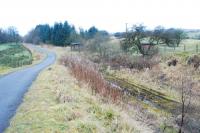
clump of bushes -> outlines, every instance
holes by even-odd
[[[150,69],[155,65],[159,63],[159,61],[154,58],[148,58],[140,57],[136,57],[135,60],[133,60],[130,68],[135,68],[139,70],[146,68],[149,68]]]
[[[173,59],[171,60],[167,63],[169,67],[170,66],[176,66],[178,62],[178,60],[177,59]]]
[[[139,56],[134,56],[134,57],[127,55],[123,54],[125,55],[121,55],[113,57],[110,62],[110,65],[114,67],[119,67],[121,66],[126,68],[135,69],[141,70],[147,68],[151,69],[153,66],[159,63],[159,60],[156,60],[156,58],[151,58]]]
[[[91,61],[84,59],[79,58],[81,57],[72,57],[68,56],[66,57],[62,57],[61,62],[63,64],[68,67],[71,71],[73,75],[78,81],[82,81],[86,82],[91,86],[92,90],[92,92],[96,94],[97,93],[104,97],[111,98],[114,102],[118,100],[120,100],[122,93],[121,95],[121,91],[114,87],[103,78],[102,74],[100,74],[98,70],[98,66],[91,62]]]
[[[190,57],[187,62],[188,65],[193,65],[196,70],[199,68],[200,64],[200,56],[196,55],[195,55],[191,57]]]
[[[105,64],[117,69],[121,67],[129,68],[132,69],[136,69],[141,70],[147,68],[151,69],[154,65],[158,63],[158,61],[156,61],[154,57],[156,56],[157,52],[155,51],[151,54],[150,55],[152,56],[146,56],[136,55],[131,52],[123,51],[121,48],[120,41],[112,38],[108,38],[103,36],[98,36],[96,35],[94,39],[89,40],[85,46],[84,53],[87,57],[88,58],[92,61],[99,64],[102,63],[105,65]],[[149,52],[151,51],[150,49]]]

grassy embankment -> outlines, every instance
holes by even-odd
[[[50,132],[81,132],[79,133],[100,132],[152,132],[152,130],[148,128],[142,123],[137,121],[132,118],[131,112],[124,112],[121,107],[117,106],[114,104],[105,102],[97,95],[92,95],[92,91],[88,85],[79,82],[71,75],[69,70],[57,61],[54,65],[43,71],[39,76],[25,96],[24,101],[19,108],[15,117],[12,119],[10,127],[5,131],[8,132]],[[50,50],[56,51],[58,59],[64,53],[70,53],[64,49],[54,47]]]
[[[191,75],[193,73],[192,77],[199,79],[198,75],[198,71],[195,72],[193,67],[188,65],[187,64],[187,60],[191,57],[196,54],[198,55],[200,53],[200,42],[199,40],[187,39],[182,42],[179,47],[177,47],[174,51],[173,47],[168,47],[165,52],[166,54],[162,55],[164,51],[161,50],[159,55],[158,56],[159,64],[158,64],[150,70],[149,69],[140,71],[136,70],[121,69],[120,71],[112,70],[105,71],[110,74],[128,81],[132,82],[136,84],[143,84],[143,85],[153,89],[153,90],[158,91],[167,95],[168,97],[178,101],[180,96],[179,97],[179,92],[171,87],[170,85],[174,86],[175,82],[175,81],[179,80],[180,73],[184,73],[184,71],[191,71]],[[176,67],[168,67],[167,62],[173,59],[177,59],[178,61]],[[197,53],[196,48],[197,43],[198,45],[199,43],[198,51],[199,53]],[[184,44],[186,46],[186,50],[184,53]],[[162,49],[162,46],[159,46],[160,49]]]
[[[145,114],[144,112],[149,112],[153,114],[154,120],[150,120],[152,119],[148,117],[147,121],[156,121],[159,123],[153,124],[158,126],[160,123],[160,128],[163,128],[163,125],[170,125],[174,131],[173,127],[178,128],[176,121],[177,116],[172,113],[165,115],[165,110],[160,111],[160,109],[154,108],[154,105],[152,106],[151,102],[149,104],[149,97],[151,101],[151,94],[151,93],[156,92],[154,96],[159,95],[153,99],[154,103],[163,105],[167,107],[167,110],[175,110],[176,114],[180,114],[179,108],[179,104],[175,105],[175,107],[170,104],[166,104],[161,101],[157,99],[161,93],[165,98],[174,100],[172,101],[180,102],[181,93],[178,85],[181,80],[181,77],[186,75],[191,77],[192,80],[197,83],[194,88],[193,91],[198,93],[193,93],[199,95],[198,91],[199,81],[199,70],[195,71],[192,65],[187,64],[188,59],[198,52],[200,52],[200,50],[196,50],[200,48],[200,40],[187,39],[182,42],[179,47],[174,48],[172,47],[167,47],[164,49],[165,45],[158,46],[160,50],[160,54],[155,57],[158,63],[150,69],[147,68],[142,70],[132,69],[123,68],[118,66],[118,68],[114,65],[117,69],[111,69],[113,68],[107,65],[112,62],[112,58],[107,61],[106,63],[102,64],[102,70],[107,74],[112,75],[112,80],[122,87],[129,90],[133,93],[136,89],[136,95],[139,91],[139,94],[145,92],[148,97],[144,97],[143,102],[136,102],[138,105],[142,105],[143,111],[144,109],[143,115]],[[89,53],[86,50],[87,57],[93,61],[101,64],[101,58],[99,53],[95,53],[93,52]],[[116,48],[118,47],[117,52],[109,55],[114,56],[120,56],[120,54],[114,54],[120,52],[119,45],[119,41],[114,39],[115,43],[111,46],[113,46],[110,50],[111,52],[113,49],[113,47]],[[172,60],[177,58],[178,62],[176,66],[168,67],[168,62]],[[196,103],[199,104],[198,100],[191,100],[194,101],[193,107],[197,108]],[[167,121],[172,121],[168,124],[164,123]],[[131,59],[135,60],[134,59],[131,55]],[[121,61],[120,58],[116,61]],[[151,92],[150,95],[146,92]],[[113,42],[109,42],[109,47],[111,43]],[[197,120],[194,116],[194,120]],[[134,102],[136,101],[133,98]],[[109,48],[105,49],[109,50]],[[189,73],[189,75],[186,74]],[[197,46],[198,43],[198,48]],[[185,45],[185,50],[184,48]],[[164,119],[159,119],[162,118]],[[168,131],[171,132],[173,131]]]
[[[13,43],[8,43],[10,44],[0,44],[0,75],[2,75],[18,70],[22,68],[28,67],[29,65],[33,65],[38,63],[42,60],[45,55],[35,50],[30,48],[26,45],[17,44]]]
[[[191,118],[187,118],[187,124],[185,124],[185,132],[196,132],[199,128],[198,123],[199,125],[199,103],[200,105],[199,98],[199,85],[200,87],[199,81],[200,77],[199,76],[199,69],[195,70],[194,66],[192,65],[188,65],[188,59],[189,59],[195,55],[199,56],[200,41],[198,40],[189,39],[183,41],[180,46],[174,49],[169,47],[165,50],[167,51],[160,51],[161,53],[156,57],[159,59],[159,63],[151,69],[138,70],[134,70],[126,69],[123,68],[119,70],[109,70],[106,72],[113,74],[114,76],[124,80],[125,81],[133,83],[135,85],[139,84],[145,86],[146,86],[154,91],[165,94],[168,97],[178,102],[180,102],[181,96],[180,86],[180,82],[190,76],[190,80],[194,83],[191,89],[192,95],[191,106],[196,109],[189,108],[191,109],[189,110],[194,112],[186,114]],[[174,59],[178,60],[177,66],[173,66],[169,67],[168,62],[172,60]],[[173,118],[171,119],[177,120],[177,116],[172,114]],[[193,126],[193,127],[192,131],[189,126]],[[175,111],[175,112],[180,114],[180,111]],[[160,103],[160,99],[156,102]],[[185,52],[184,49],[184,44],[185,46]],[[190,84],[189,81],[186,83]],[[196,121],[194,122],[192,124],[192,121]],[[163,46],[159,46],[160,48]],[[174,125],[178,123],[174,123]],[[167,104],[164,105],[168,106]],[[171,106],[168,107],[171,108]],[[178,105],[177,108],[178,110]]]

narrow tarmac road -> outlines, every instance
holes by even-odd
[[[43,52],[47,53],[47,57],[40,63],[29,68],[28,68],[11,73],[2,77],[0,77],[0,133],[1,133],[9,126],[9,122],[16,112],[17,109],[21,102],[22,102],[24,94],[25,94],[32,83],[40,72],[42,70],[48,66],[54,63],[56,58],[56,55],[53,53],[41,48],[37,48],[34,46],[30,46],[42,52]]]

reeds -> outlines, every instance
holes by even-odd
[[[97,93],[104,97],[109,98],[114,102],[118,101],[122,97],[122,93],[120,90],[113,86],[104,79],[102,75],[98,70],[98,66],[91,62],[91,61],[77,57],[68,56],[66,57],[62,57],[61,62],[63,64],[68,67],[71,71],[74,77],[79,81],[83,81],[89,84],[89,85],[92,89],[92,93],[95,94]]]

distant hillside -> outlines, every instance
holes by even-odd
[[[184,30],[187,34],[189,38],[198,39],[200,39],[200,29],[184,29]]]

